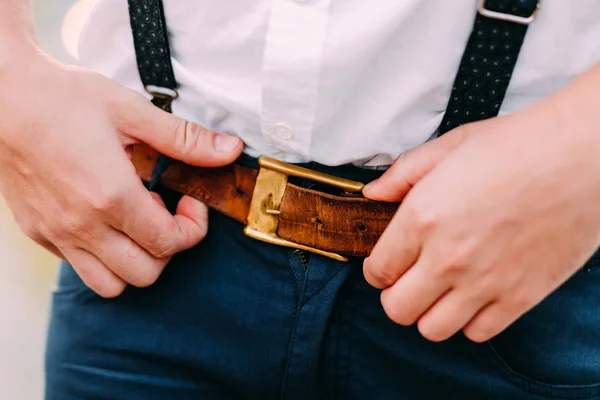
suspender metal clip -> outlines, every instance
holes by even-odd
[[[172,102],[178,98],[179,94],[177,90],[150,85],[145,86],[146,91],[153,96],[152,103],[164,111],[170,112]]]
[[[528,25],[532,23],[536,18],[539,11],[541,7],[541,0],[537,1],[537,4],[531,15],[527,17],[505,13],[493,11],[486,8],[486,0],[478,0],[478,13],[483,16],[488,18],[500,20],[514,23],[524,25]]]

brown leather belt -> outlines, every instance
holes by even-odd
[[[398,204],[371,201],[361,196],[362,183],[346,180],[263,157],[259,160],[260,170],[235,164],[218,168],[205,168],[193,167],[180,162],[174,162],[161,177],[161,183],[164,187],[198,199],[216,210],[246,225],[245,232],[248,236],[271,243],[313,252],[340,260],[355,256],[362,257],[368,256],[397,209]],[[157,152],[144,145],[135,145],[132,160],[139,176],[145,181],[149,180],[158,156]],[[343,191],[344,195],[335,195],[303,188],[288,182],[289,175],[335,186]]]

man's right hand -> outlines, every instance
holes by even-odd
[[[0,71],[0,116],[0,190],[21,229],[31,238],[58,256],[70,261],[86,285],[103,297],[118,297],[129,283],[140,288],[150,285],[158,278],[171,256],[200,242],[206,234],[208,213],[205,205],[189,197],[182,198],[174,216],[167,211],[158,196],[147,191],[137,176],[129,158],[130,145],[143,142],[163,153],[191,165],[211,167],[229,164],[240,155],[244,145],[238,138],[216,133],[162,111],[155,107],[141,94],[125,88],[98,74],[85,70],[60,64],[40,54],[31,54],[26,62]]]

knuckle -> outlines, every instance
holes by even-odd
[[[160,260],[170,257],[180,250],[179,245],[180,242],[188,240],[188,232],[182,231],[174,220],[171,220],[161,232],[154,237],[150,245],[146,249],[151,255]]]
[[[417,319],[413,317],[406,312],[403,312],[402,308],[393,302],[387,299],[382,298],[382,305],[385,312],[389,319],[396,323],[400,325],[407,326],[414,324]]]
[[[93,287],[89,287],[100,296],[107,299],[115,298],[121,295],[124,291],[126,287],[126,283],[117,282],[113,282],[109,284],[104,284],[96,285]]]
[[[204,130],[199,126],[186,120],[181,119],[177,119],[174,126],[175,133],[174,137],[175,141],[175,146],[181,153],[183,161],[189,160],[194,153],[198,148],[199,140]]]
[[[486,324],[479,323],[477,324],[471,325],[463,330],[464,335],[470,340],[476,343],[482,343],[488,340],[493,337],[496,331],[496,327]]]
[[[51,243],[55,245],[66,237],[65,232],[63,228],[57,224],[47,225],[44,224],[39,227],[39,232],[38,237],[42,238],[46,241]]]
[[[148,287],[154,284],[158,279],[160,275],[158,272],[153,272],[151,273],[146,273],[140,281],[137,286],[137,287],[144,288]]]
[[[433,208],[427,207],[422,207],[411,205],[405,210],[407,216],[408,222],[414,228],[416,233],[420,234],[424,234],[433,230],[438,226],[440,218],[437,213]]]
[[[145,288],[149,287],[155,283],[158,279],[160,275],[161,270],[157,268],[150,270],[146,270],[139,274],[134,278],[132,278],[130,283],[136,287],[141,288]]]
[[[477,282],[471,289],[468,294],[470,301],[480,302],[479,303],[492,301],[494,299],[500,297],[503,291],[503,287],[500,283],[498,278],[493,274],[487,274],[478,277]]]
[[[467,269],[467,264],[462,262],[456,261],[448,261],[438,264],[438,266],[433,268],[432,278],[437,279],[443,281],[454,281],[458,277],[464,274]]]
[[[127,284],[123,281],[112,276],[103,274],[101,270],[97,269],[98,265],[80,260],[80,262],[72,263],[79,276],[88,288],[103,298],[114,298],[122,294],[125,289]]]
[[[523,312],[529,309],[535,305],[535,301],[532,292],[523,290],[515,291],[511,297],[510,301],[514,309],[520,311],[518,312]]]
[[[379,261],[372,260],[371,258],[367,258],[364,263],[364,267],[365,277],[370,284],[376,287],[381,288],[388,287],[394,284],[396,280],[392,270],[386,263]]]
[[[113,185],[108,188],[105,188],[97,192],[94,196],[89,199],[92,209],[101,213],[106,214],[113,214],[120,210],[123,200],[124,196],[123,195],[125,191],[118,185]]]
[[[451,281],[451,277],[456,275],[455,270],[456,266],[449,266],[453,264],[447,264],[443,262],[432,262],[426,266],[428,276],[433,280],[442,283],[446,282]]]
[[[418,324],[418,329],[421,335],[426,339],[433,342],[439,342],[445,340],[447,336],[444,330],[435,321],[431,321],[428,319],[421,319]]]
[[[177,250],[172,242],[168,240],[163,234],[159,239],[155,241],[153,245],[148,249],[147,249],[151,255],[158,259],[162,259],[170,257],[174,255]]]
[[[83,218],[70,214],[66,214],[62,217],[61,226],[60,231],[57,230],[54,231],[53,235],[58,237],[62,236],[61,231],[62,231],[72,236],[79,237],[83,237],[89,234],[89,227],[87,223]]]
[[[28,237],[35,240],[39,238],[39,231],[36,226],[31,219],[25,218],[19,218],[15,217],[15,221],[19,227],[22,232]]]
[[[470,263],[472,258],[472,253],[470,249],[460,245],[456,246],[445,255],[446,263],[446,268],[451,272],[455,272],[459,273],[464,271]]]
[[[438,257],[438,261],[431,264],[431,273],[432,279],[436,279],[446,281],[454,281],[459,277],[470,271],[471,255],[471,251],[460,246],[455,246],[453,249],[446,252]]]

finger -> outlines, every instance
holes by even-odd
[[[125,201],[123,217],[111,222],[114,228],[123,232],[156,258],[160,259],[169,257],[176,253],[194,246],[200,242],[206,235],[208,227],[208,209],[204,204],[188,196],[184,196],[179,202],[174,217],[165,209],[163,204],[159,204],[138,180],[131,194]]]
[[[376,244],[369,257],[364,260],[363,271],[365,278],[369,284],[378,289],[384,289],[394,284],[404,272],[408,270],[418,259],[421,248],[421,244],[417,235],[410,231],[410,226],[401,212],[398,211]]]
[[[234,161],[241,153],[243,149],[243,143],[239,138],[225,134],[215,132],[204,128],[192,122],[185,120],[159,109],[143,98],[136,97],[136,101],[131,102],[131,110],[123,115],[122,130],[127,134],[147,144],[166,155],[192,165],[210,167],[226,165]]]
[[[418,327],[421,334],[427,339],[435,342],[439,342],[448,339],[462,329],[473,317],[478,311],[487,305],[487,300],[469,293],[466,291],[468,290],[452,289],[440,299],[421,316],[418,321]]]
[[[509,304],[504,302],[493,302],[484,308],[464,327],[463,331],[466,337],[475,342],[480,343],[491,339],[500,333],[520,317],[523,311],[513,307]]]
[[[442,279],[436,279],[428,272],[430,269],[426,261],[422,258],[414,265],[392,286],[382,292],[381,297],[382,304],[386,313],[391,320],[399,324],[407,326],[414,323],[441,297],[451,289],[451,283]]]
[[[119,296],[125,289],[127,285],[125,281],[120,278],[110,270],[96,257],[83,249],[77,248],[72,248],[68,249],[61,249],[61,253],[65,254],[67,260],[74,268],[84,283],[92,290],[101,296],[107,298],[113,298]]]
[[[93,250],[97,258],[107,267],[127,283],[137,287],[147,287],[155,283],[161,274],[170,259],[168,258],[157,259],[151,255],[139,245],[130,238],[114,229],[112,229],[102,235],[104,244],[98,248]]]
[[[189,225],[189,230],[195,232],[192,236],[196,237],[200,240],[204,238],[208,232],[209,216],[209,208],[202,202],[190,196],[183,196],[179,202],[175,212],[175,218],[181,226]]]
[[[65,260],[65,257],[59,249],[54,245],[48,241],[41,239],[36,239],[35,242],[58,258]]]
[[[428,142],[400,155],[400,156],[386,172],[378,179],[365,186],[363,190],[363,195],[367,198],[380,201],[397,202],[403,199],[414,185],[437,166],[443,159],[463,142],[466,137],[465,126],[462,126],[438,138]]]
[[[150,192],[150,194],[154,201],[156,201],[161,207],[166,208],[166,205],[161,197],[158,193],[154,192]]]

